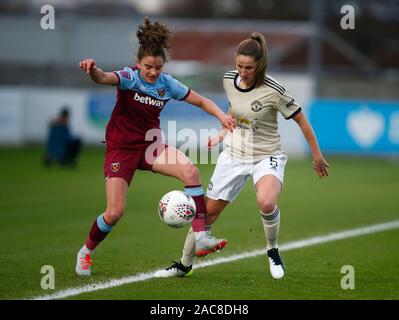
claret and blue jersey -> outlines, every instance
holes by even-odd
[[[166,73],[161,73],[159,77],[155,83],[148,83],[144,81],[140,75],[140,70],[136,67],[125,67],[123,70],[115,72],[119,79],[119,83],[118,87],[122,90],[132,90],[144,93],[149,95],[158,100],[165,102],[172,98],[176,100],[182,100],[186,97],[189,92],[188,87],[184,85],[170,75]]]
[[[152,129],[160,129],[160,121],[159,116],[167,101],[171,99],[179,100],[183,100],[188,96],[190,89],[170,75],[162,72],[155,83],[148,83],[143,80],[140,75],[140,70],[136,67],[126,67],[122,70],[115,72],[119,79],[117,94],[117,101],[106,130],[106,138],[107,148],[144,148],[149,145],[152,141],[146,141],[145,136],[148,131]]]

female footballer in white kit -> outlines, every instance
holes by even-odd
[[[235,58],[236,70],[228,72],[224,75],[223,84],[230,105],[229,112],[237,121],[237,128],[231,133],[223,129],[215,136],[209,139],[208,144],[210,149],[225,140],[225,150],[220,154],[212,177],[208,187],[206,203],[208,214],[206,220],[209,232],[212,224],[228,204],[235,200],[251,175],[256,189],[256,197],[265,234],[270,271],[274,279],[281,279],[286,271],[278,250],[278,240],[280,221],[280,211],[277,205],[279,195],[282,189],[284,177],[284,168],[287,161],[287,157],[281,147],[277,117],[280,112],[285,119],[293,119],[299,126],[309,145],[313,159],[313,167],[320,178],[328,176],[328,163],[323,157],[313,130],[297,102],[287,93],[285,88],[274,79],[266,74],[267,62],[267,50],[265,38],[259,33],[253,33],[249,38],[241,42],[236,51]],[[157,277],[188,276],[192,274],[192,265],[195,254],[195,239],[191,228],[187,236],[180,262],[175,262],[169,267],[156,273]]]

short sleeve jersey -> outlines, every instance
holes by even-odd
[[[239,87],[240,79],[239,75],[237,71],[231,71],[224,74],[223,84],[229,103],[229,110],[237,121],[237,128],[226,136],[225,143],[226,150],[231,157],[243,162],[251,162],[263,160],[268,155],[270,155],[282,153],[280,136],[278,132],[278,111],[286,119],[290,119],[300,112],[301,108],[291,96],[287,93],[285,88],[273,78],[267,75],[262,86],[243,89]]]
[[[155,83],[148,83],[143,80],[140,75],[140,70],[136,67],[126,67],[122,70],[113,72],[118,76],[119,80],[117,91],[117,101],[106,129],[106,140],[107,148],[119,148],[144,149],[154,141],[146,138],[146,133],[152,129],[160,129],[160,114],[168,100],[172,99],[179,100],[183,100],[189,95],[190,89],[170,75],[162,72]]]

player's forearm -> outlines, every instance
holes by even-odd
[[[226,128],[222,128],[219,132],[218,135],[220,138],[220,140],[223,140],[226,135],[227,135],[228,131]]]
[[[321,156],[321,152],[318,143],[317,139],[315,135],[312,127],[303,113],[304,112],[300,112],[292,118],[296,121],[302,132],[311,150],[312,155],[314,159],[318,158]]]
[[[235,128],[235,123],[234,119],[230,116],[228,116],[221,110],[219,108],[213,101],[198,94],[192,90],[186,98],[185,101],[189,103],[199,107],[206,112],[216,117],[221,123],[223,127],[231,131]]]
[[[97,83],[102,84],[104,83],[105,73],[103,70],[97,67],[93,70],[89,71],[91,72],[89,73],[92,80]]]
[[[308,122],[307,121],[299,125],[307,142],[311,150],[312,156],[314,158],[321,156],[321,152],[318,143],[317,139],[312,128]]]
[[[210,114],[214,116],[221,121],[222,121],[225,114],[214,102],[206,98],[204,98],[202,103],[200,107],[201,107],[201,109]]]

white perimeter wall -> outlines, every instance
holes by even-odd
[[[0,87],[0,145],[20,145],[31,142],[44,143],[49,122],[56,117],[63,106],[67,105],[71,111],[71,128],[73,133],[80,136],[86,144],[98,144],[104,139],[105,125],[94,121],[89,111],[89,105],[93,97],[106,96],[112,109],[115,89],[111,88],[92,90],[22,87]],[[168,137],[167,122],[174,119],[176,114],[177,122],[177,131],[186,128],[192,129],[199,134],[200,129],[220,128],[218,121],[209,116],[193,117],[190,109],[178,108],[174,106],[172,102],[168,102],[169,109],[161,114],[161,126],[169,143],[174,144],[178,142],[172,135]],[[312,99],[313,85],[309,77],[302,75],[280,75],[272,74],[280,83],[284,85],[293,97],[302,105],[305,112]],[[305,141],[296,123],[291,120],[287,121],[280,116],[279,121],[279,129],[282,139],[284,150],[289,154],[303,154],[305,150]],[[206,96],[216,100],[223,109],[224,94],[211,94],[201,93]]]

